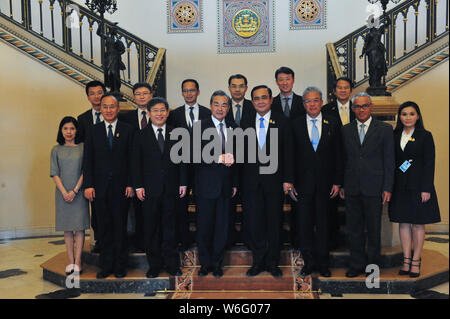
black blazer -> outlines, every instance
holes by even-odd
[[[90,109],[85,112],[79,115],[77,118],[79,125],[79,134],[80,142],[84,142],[85,139],[88,134],[88,131],[90,131],[94,125],[94,121],[92,113],[92,109]]]
[[[96,197],[101,197],[105,195],[108,182],[111,182],[115,193],[125,194],[125,187],[132,187],[130,169],[132,157],[132,146],[134,130],[131,126],[124,122],[118,121],[113,139],[112,151],[109,147],[104,121],[95,125],[86,137],[84,149],[83,182],[83,188],[95,188]]]
[[[372,117],[372,121],[365,136],[363,145],[360,144],[359,134],[356,120],[346,125],[342,129],[342,141],[344,146],[345,162],[344,184],[345,194],[353,195],[357,195],[361,193],[365,196],[381,196],[383,191],[392,192],[394,179],[394,167],[395,161],[393,131],[392,126],[386,123],[377,120]]]
[[[244,121],[248,118],[253,118],[256,116],[256,112],[254,108],[253,104],[250,100],[244,99],[244,102],[241,111],[241,124],[244,119]],[[231,110],[231,106],[230,109],[226,117],[226,123],[230,123],[235,121],[232,109]],[[238,125],[239,127],[242,125]]]
[[[172,147],[178,142],[175,140],[171,140],[170,137],[173,127],[166,125],[165,133],[164,152],[161,152],[155,133],[151,124],[150,124],[143,129],[136,132],[133,145],[133,153],[132,178],[135,189],[144,187],[146,192],[146,196],[154,197],[159,196],[164,192],[168,194],[177,195],[179,192],[179,186],[187,186],[187,181],[186,172],[183,164],[174,164],[170,158],[170,154]]]
[[[322,109],[322,113],[330,115],[336,118],[340,127],[343,127],[339,112],[337,101],[334,101],[323,106]],[[352,103],[350,100],[350,112],[349,110],[350,116],[349,121],[351,122],[355,119],[355,115],[352,109],[351,110]]]
[[[295,174],[295,187],[299,194],[313,194],[317,189],[319,192],[330,193],[332,185],[342,185],[343,173],[343,166],[341,152],[341,140],[340,128],[335,118],[328,115],[322,114],[322,128],[320,140],[316,151],[314,151],[308,131],[306,114],[292,121],[294,141],[295,166],[294,168]]]
[[[270,147],[271,129],[275,127],[278,131],[278,150],[276,150],[278,165],[275,173],[271,174],[260,174],[260,167],[269,166],[269,163],[263,165],[256,157],[256,163],[251,163],[248,157],[249,151],[249,144],[248,138],[245,138],[244,148],[245,150],[244,162],[240,167],[241,172],[240,175],[241,178],[240,183],[242,192],[253,191],[257,190],[258,185],[262,186],[265,192],[283,192],[282,186],[283,182],[294,183],[293,160],[293,153],[292,130],[289,120],[282,114],[275,112],[271,112],[270,121],[266,138],[266,155],[270,156]],[[259,148],[256,132],[256,118],[252,118],[240,123],[243,130],[250,128],[255,129],[255,138],[254,145]]]
[[[206,198],[214,199],[224,195],[227,198],[231,198],[232,194],[232,187],[238,187],[237,165],[235,164],[227,168],[224,164],[212,163],[205,163],[202,158],[201,163],[195,163],[195,187],[196,195]],[[211,142],[213,138],[220,140],[220,137],[211,118],[210,117],[201,121],[201,127],[202,135],[205,130],[213,127],[216,133],[210,140],[202,140],[202,153],[204,147]],[[233,129],[237,127],[234,122],[229,122],[225,121],[227,128],[231,127]],[[228,131],[227,140],[227,144],[235,141],[230,140],[231,137]],[[213,154],[213,150],[211,150],[211,155]],[[232,150],[236,150],[234,146]]]
[[[402,131],[398,131],[394,133],[395,153],[395,190],[414,190],[420,192],[424,192],[433,193],[434,189],[435,154],[435,147],[432,135],[430,132],[423,129],[416,129],[406,145],[404,151],[400,148],[400,143]],[[399,168],[406,160],[411,160],[411,165],[404,174]]]
[[[135,131],[136,131],[140,130],[138,112],[142,112],[141,111],[138,107],[138,109],[126,112],[127,113],[119,114],[119,120],[120,120],[127,123],[133,127]],[[148,120],[148,124],[152,123],[151,122],[149,118]]]
[[[306,114],[305,107],[304,109],[303,101],[302,97],[294,93],[291,107],[290,112],[290,117],[288,117],[292,120]],[[283,108],[283,104],[282,106],[280,94],[279,94],[274,98],[271,109],[272,111],[280,113],[284,115]]]
[[[181,105],[183,106],[178,107],[174,110],[170,111],[167,123],[175,128],[181,127],[186,128],[188,128],[188,125],[186,121],[185,112],[185,105]],[[199,105],[199,120],[202,120],[207,118],[211,116],[211,110],[203,106]]]

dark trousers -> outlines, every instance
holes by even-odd
[[[247,227],[249,238],[248,242],[253,255],[253,264],[257,265],[270,267],[277,266],[280,258],[280,235],[282,216],[283,192],[266,193],[260,185],[257,190],[243,193],[243,201],[244,211],[246,215],[245,222],[248,223]]]
[[[345,202],[338,196],[334,197],[336,198],[330,199],[329,204],[329,212],[328,216],[329,224],[329,231],[328,236],[330,251],[339,247],[340,235],[340,228],[341,224],[340,219],[340,214],[338,210],[339,207],[345,207]]]
[[[236,229],[237,214],[237,205],[242,203],[241,202],[241,197],[239,191],[231,200],[229,218],[229,226],[228,241],[227,245],[230,246],[234,244],[237,241],[238,237],[238,233]],[[243,235],[242,239],[245,244],[245,231],[244,229],[245,225],[243,221],[241,223],[241,234]]]
[[[108,186],[104,197],[99,197],[94,200],[97,219],[98,236],[100,244],[100,267],[102,271],[109,272],[122,270],[126,268],[128,251],[127,248],[127,210],[129,201],[122,192],[113,189],[111,181]]]
[[[381,196],[372,197],[360,195],[355,196],[346,194],[346,226],[348,241],[350,252],[350,268],[358,270],[364,270],[367,264],[379,264],[381,251],[381,221],[382,205]],[[366,259],[365,248],[366,244],[365,231],[365,227],[367,231],[368,254]]]
[[[144,200],[143,205],[144,233],[145,250],[150,268],[162,269],[163,265],[169,268],[178,267],[179,263],[178,253],[176,249],[175,220],[176,211],[175,210],[176,195],[161,194],[163,195],[156,197],[149,197]]]
[[[316,266],[320,268],[328,268],[329,260],[328,237],[328,222],[329,194],[325,193],[316,192],[312,194],[301,195],[296,205],[296,228],[298,232],[298,237],[299,241],[297,245],[300,249],[306,265],[307,264],[313,267]]]
[[[192,242],[190,234],[189,225],[189,214],[188,209],[189,207],[190,193],[192,189],[188,188],[187,189],[186,197],[185,195],[183,198],[177,198],[176,201],[176,242],[179,243],[186,249],[190,246]]]
[[[230,198],[225,198],[222,196],[216,199],[210,199],[197,196],[197,241],[200,264],[205,267],[220,267],[223,261],[227,240],[229,220]]]
[[[137,248],[143,249],[144,247],[144,229],[143,208],[143,204],[136,195],[132,201],[133,205],[133,209],[135,218],[134,241],[134,246]]]

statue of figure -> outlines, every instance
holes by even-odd
[[[125,70],[126,68],[124,64],[121,59],[121,55],[126,51],[123,42],[116,38],[117,30],[115,26],[119,23],[114,23],[114,26],[110,28],[109,33],[105,34],[102,33],[103,27],[103,21],[97,29],[97,35],[105,40],[104,65],[104,80],[105,86],[110,88],[111,92],[120,92],[121,81],[120,76],[120,70]]]
[[[369,32],[365,38],[364,46],[360,58],[364,57],[364,53],[368,58],[369,70],[369,83],[371,88],[380,88],[385,86],[384,80],[382,83],[383,78],[387,73],[387,69],[385,53],[385,45],[381,42],[381,38],[384,32],[385,27],[387,27],[390,23],[388,18],[386,16],[386,23],[382,25],[377,28],[374,26],[370,28]]]

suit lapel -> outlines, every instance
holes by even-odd
[[[351,126],[352,135],[356,143],[360,148],[361,146],[361,145],[360,141],[358,128],[357,121],[355,120],[350,124]]]
[[[303,136],[304,134],[305,141],[306,139],[309,143],[310,148],[311,152],[314,152],[314,150],[308,130],[308,119],[306,115],[302,125],[303,126],[302,131]]]
[[[372,120],[369,126],[366,134],[365,135],[364,140],[362,146],[364,146],[368,140],[374,133],[377,129],[378,124],[376,120],[373,117]]]
[[[318,151],[322,148],[321,147],[325,142],[325,141],[328,137],[329,130],[329,126],[327,118],[324,117],[322,113],[322,128],[318,146],[316,152],[320,152]]]

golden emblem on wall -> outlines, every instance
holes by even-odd
[[[175,7],[174,12],[174,16],[177,23],[184,26],[188,26],[193,24],[196,21],[197,17],[197,11],[195,7],[191,4],[187,2],[182,2]]]
[[[235,14],[232,21],[233,23],[233,30],[240,36],[244,38],[248,38],[256,34],[260,27],[260,19],[258,15],[253,11],[249,9],[242,9]]]
[[[310,22],[315,20],[319,14],[320,10],[320,9],[314,0],[303,0],[298,3],[298,4],[295,10],[297,15],[299,19],[305,22]]]

